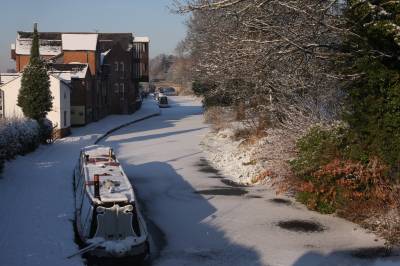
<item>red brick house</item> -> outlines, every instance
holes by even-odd
[[[138,96],[139,82],[148,82],[148,63],[149,41],[147,37],[134,37],[132,33],[92,33],[78,32],[74,33],[50,32],[39,32],[40,55],[51,64],[56,71],[70,72],[80,64],[88,65],[84,78],[72,78],[70,82],[72,88],[71,103],[71,115],[72,125],[85,124],[102,118],[109,114],[128,114],[135,111],[135,101]],[[21,71],[29,63],[30,51],[32,40],[32,32],[20,32],[17,35],[16,43],[11,46],[11,57],[15,60],[17,71]],[[84,118],[80,118],[80,113]]]

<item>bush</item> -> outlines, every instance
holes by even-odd
[[[223,107],[213,106],[214,107],[210,107],[205,111],[204,118],[206,123],[210,123],[211,124],[211,128],[215,131],[219,131],[224,129],[227,128],[230,122],[229,119],[230,113],[227,109]]]
[[[31,120],[27,119],[29,120],[22,120],[18,121],[18,126],[16,129],[18,133],[19,139],[18,139],[20,146],[20,150],[17,154],[25,154],[31,152],[37,148],[40,142],[40,130],[38,124],[35,120]]]
[[[52,139],[53,131],[53,126],[51,121],[47,119],[43,119],[40,123],[39,125],[40,127],[40,140],[43,144],[47,143]]]
[[[0,172],[2,168],[5,160],[9,160],[14,158],[18,155],[23,155],[36,149],[40,143],[41,139],[41,133],[39,125],[35,120],[23,118],[13,118],[0,121]]]
[[[338,157],[341,151],[339,150],[345,146],[344,140],[347,130],[346,126],[338,123],[334,126],[329,128],[325,128],[321,126],[316,126],[310,129],[310,131],[303,137],[299,139],[296,145],[298,152],[297,158],[291,161],[292,169],[297,176],[305,177],[307,179],[314,172],[318,170],[320,166],[325,165],[333,159]]]
[[[351,133],[345,126],[339,124],[330,128],[323,128],[319,126],[312,128],[309,133],[299,140],[297,144],[298,152],[298,157],[291,162],[292,169],[297,178],[297,200],[305,204],[309,208],[324,213],[331,213],[337,211],[354,220],[367,216],[370,210],[382,210],[387,207],[395,204],[392,181],[389,174],[390,167],[381,159],[364,153],[362,147],[349,141]]]

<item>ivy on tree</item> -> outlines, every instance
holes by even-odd
[[[21,88],[18,97],[18,101],[17,105],[20,106],[25,116],[36,120],[41,124],[42,124],[47,114],[52,108],[52,97],[50,89],[50,82],[45,63],[41,60],[39,52],[39,38],[36,24],[35,23],[32,44],[30,61],[26,68],[24,69],[21,84]]]

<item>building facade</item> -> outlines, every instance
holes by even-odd
[[[139,94],[139,82],[148,82],[149,56],[149,39],[145,37],[137,37],[130,33],[116,33],[58,32],[39,32],[39,49],[41,57],[49,63],[52,72],[71,87],[71,125],[83,125],[100,119],[109,114],[129,114],[135,111],[135,103]],[[15,44],[11,44],[11,58],[15,60],[17,72],[22,72],[25,67],[29,63],[33,32],[18,31]],[[86,66],[87,70],[74,75],[74,71],[80,64]]]
[[[49,67],[51,74],[61,79],[68,84],[71,88],[71,98],[70,102],[71,108],[71,126],[82,126],[87,124],[93,121],[93,93],[92,86],[93,79],[90,70],[89,64],[82,64],[74,63],[66,64],[50,63]]]
[[[48,112],[47,117],[52,123],[55,128],[55,134],[59,137],[64,137],[70,133],[71,122],[70,113],[71,115],[70,102],[70,96],[71,90],[70,86],[58,77],[51,74],[49,74],[50,84],[50,89],[53,99],[53,105],[52,110]],[[19,75],[5,83],[0,86],[0,91],[3,96],[2,107],[2,114],[4,118],[20,117],[24,116],[21,108],[17,105],[18,101],[18,97],[21,86],[22,74]]]

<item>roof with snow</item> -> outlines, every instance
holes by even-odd
[[[107,51],[112,48],[115,43],[120,43],[123,49],[128,50],[131,46],[134,41],[133,33],[104,33],[98,32],[100,33],[88,32],[39,32],[39,39],[48,40],[58,41],[60,46],[61,46],[62,35],[80,35],[75,37],[79,38],[82,35],[98,35],[97,40],[98,38],[98,47],[101,52]],[[33,32],[18,31],[18,35],[20,39],[32,39]],[[147,43],[149,38],[145,37],[138,37],[138,42],[146,41],[146,39],[140,39],[143,38],[147,38]]]
[[[98,35],[99,34],[95,34],[91,33],[93,34],[62,34],[62,49],[65,51],[95,51],[97,47]]]
[[[3,89],[14,89],[14,88],[6,86],[8,84],[15,81],[15,80],[23,78],[22,77],[22,72],[17,72],[19,73],[0,73],[0,78],[1,82],[0,83],[0,87]],[[54,73],[50,71],[48,72],[49,76],[57,79],[62,83],[66,84],[69,88],[69,82],[56,75],[52,74]],[[58,89],[60,87],[56,86],[50,86],[50,90]]]
[[[49,73],[67,83],[70,83],[72,78],[84,79],[86,76],[88,69],[88,64],[73,63],[71,64],[52,64]]]
[[[146,43],[150,42],[149,37],[134,37],[134,42],[146,42]]]
[[[40,39],[39,42],[39,51],[41,55],[46,55],[53,56],[57,55],[61,53],[61,41],[59,40],[54,40]],[[15,45],[15,50],[16,54],[21,55],[30,55],[32,43],[32,39],[28,38],[21,38],[18,34]]]
[[[107,54],[112,50],[110,49],[106,51],[101,53],[101,55],[100,64],[103,65],[104,59]]]
[[[15,79],[20,77],[21,75],[22,77],[22,73],[0,73],[0,85],[6,84],[7,83]]]

